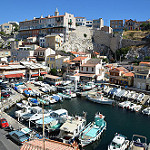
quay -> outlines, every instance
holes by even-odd
[[[11,117],[11,116],[4,112],[3,111],[0,115],[1,118],[7,118],[7,120],[10,126],[11,125],[13,128],[14,129],[16,130],[19,129],[27,127],[25,126],[19,122],[15,119]]]

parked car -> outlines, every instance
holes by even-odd
[[[3,92],[2,91],[1,96],[6,97],[10,97],[10,94],[6,93],[7,92]]]
[[[9,134],[8,134],[10,138],[11,138],[16,142],[19,144],[22,144],[28,141],[30,137],[30,134],[28,134],[32,131],[31,130],[27,128],[22,129],[24,130],[17,130],[9,132]],[[26,130],[28,129],[28,131]]]
[[[6,119],[5,118],[1,118],[3,119],[0,119],[0,127],[3,128],[8,128],[9,126],[9,125]]]

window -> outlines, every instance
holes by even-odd
[[[87,66],[86,71],[88,71],[88,67]]]
[[[92,73],[94,70],[94,68],[92,68]]]
[[[83,67],[81,67],[82,72],[83,71]]]

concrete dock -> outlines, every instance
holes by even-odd
[[[0,115],[0,118],[6,118],[9,124],[10,125],[15,129],[25,128],[26,126],[23,125],[13,118],[4,112],[3,111]]]

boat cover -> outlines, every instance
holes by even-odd
[[[47,124],[49,124],[55,120],[57,120],[51,117],[46,117],[44,118],[44,122],[45,126]],[[38,120],[37,119],[36,124],[38,124],[42,125],[43,123],[43,118]]]
[[[61,99],[57,96],[53,96],[51,97],[57,101],[59,101]]]

